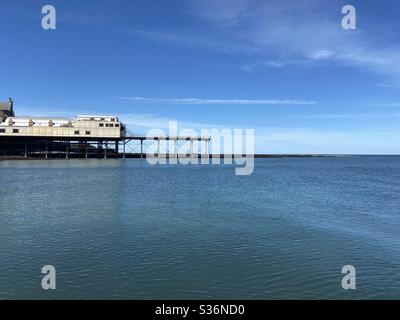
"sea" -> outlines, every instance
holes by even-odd
[[[151,165],[144,159],[52,160],[0,161],[0,299],[300,299],[400,299],[400,156],[337,156],[333,157],[256,159],[253,175],[235,176],[235,166],[230,164],[178,165]],[[55,268],[56,290],[44,290],[42,267],[51,265]],[[353,288],[346,287],[351,280]]]

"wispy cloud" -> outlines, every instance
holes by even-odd
[[[379,83],[375,83],[375,85],[381,88],[392,89],[400,89],[400,84],[393,84],[381,83],[377,82]]]
[[[320,114],[302,115],[298,115],[292,116],[292,118],[297,119],[347,119],[360,118],[364,118],[373,116],[377,116],[378,115],[369,114],[365,113],[351,114],[342,113],[344,114]],[[378,116],[382,116],[380,113]]]
[[[261,128],[257,131],[256,144],[256,150],[267,150],[271,153],[287,153],[342,154],[399,154],[398,147],[399,142],[397,130],[377,130],[373,131],[367,130],[352,131],[344,130],[339,131],[329,130],[323,130],[304,128]]]
[[[214,37],[209,34],[205,35],[201,35],[189,30],[183,30],[171,32],[154,28],[148,29],[143,29],[121,24],[114,20],[110,16],[105,13],[91,12],[79,12],[64,11],[58,12],[57,20],[60,22],[76,25],[86,26],[96,28],[107,31],[122,34],[129,37],[142,38],[151,41],[175,45],[175,46],[195,48],[210,50],[227,54],[240,54],[253,55],[261,53],[259,48],[250,44],[235,40],[220,39],[216,36]],[[37,19],[37,14],[26,11],[19,11],[14,13],[30,19]]]
[[[219,1],[207,0],[191,0],[191,13],[219,29],[225,30],[228,35],[242,39],[242,41],[258,48],[264,56],[266,63],[257,63],[257,66],[272,67],[288,65],[292,61],[333,62],[348,66],[356,67],[390,77],[389,81],[400,83],[400,47],[394,39],[398,39],[399,33],[383,23],[378,25],[374,19],[370,25],[367,20],[372,18],[363,16],[364,26],[355,30],[344,30],[340,27],[342,1],[299,0],[294,2],[277,0],[262,1],[250,0]],[[243,70],[252,71],[249,66]],[[279,63],[268,63],[271,61],[279,61]]]
[[[180,33],[174,33],[163,31],[138,29],[127,27],[121,27],[115,30],[127,36],[134,37],[138,37],[152,41],[157,42],[171,44],[176,46],[185,47],[205,49],[228,54],[243,54],[252,56],[261,53],[261,50],[257,47],[247,43],[226,40],[222,41],[209,36],[205,37],[182,32]]]
[[[400,107],[400,102],[391,102],[389,103],[383,103],[379,104],[379,106],[388,107]]]
[[[118,99],[136,101],[136,102],[153,103],[181,104],[190,105],[314,105],[318,103],[317,101],[297,100],[286,99],[284,100],[253,99],[211,99],[189,98],[158,98],[136,97],[118,97]]]
[[[290,118],[297,119],[317,119],[315,120],[322,119],[352,119],[367,118],[371,118],[375,119],[377,118],[398,117],[400,114],[399,112],[394,112],[396,113],[390,112],[392,113],[332,113],[318,114],[298,115],[294,115]]]

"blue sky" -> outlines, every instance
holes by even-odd
[[[0,101],[13,96],[18,114],[71,116],[84,113],[117,114],[133,131],[142,132],[152,128],[164,128],[169,120],[176,120],[184,128],[254,128],[256,136],[256,152],[273,153],[337,153],[400,154],[400,146],[400,2],[393,0],[377,1],[267,0],[263,1],[249,0],[93,1],[2,1],[0,5],[0,31],[2,47],[0,51]],[[44,4],[53,4],[57,11],[57,30],[45,31],[41,28],[41,9]],[[346,4],[353,4],[357,11],[357,30],[341,29],[341,8]]]

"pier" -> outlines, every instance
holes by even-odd
[[[150,136],[131,133],[117,116],[93,115],[79,115],[75,119],[48,117],[16,116],[14,110],[14,102],[10,97],[8,102],[0,103],[0,157],[7,158],[62,158],[66,159],[75,158],[104,158],[144,158],[149,154],[155,157],[208,157],[210,152],[210,137],[186,136]],[[153,143],[157,142],[156,149],[150,154],[144,149],[145,143],[149,141]],[[178,149],[179,143],[189,143],[189,149],[183,154]],[[139,150],[127,151],[127,146],[139,147]]]

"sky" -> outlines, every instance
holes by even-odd
[[[167,128],[169,120],[178,121],[179,128],[255,129],[255,152],[261,153],[389,154],[400,154],[400,2],[393,0],[376,1],[368,0],[326,1],[320,0],[174,0],[166,1],[144,0],[29,1],[1,0],[0,5],[0,100],[5,101],[11,96],[14,100],[17,115],[33,115],[74,117],[78,114],[115,114],[135,133],[146,133],[149,129]],[[42,29],[42,8],[46,3],[56,7],[56,30]],[[349,4],[356,8],[356,30],[342,29],[342,7]]]

